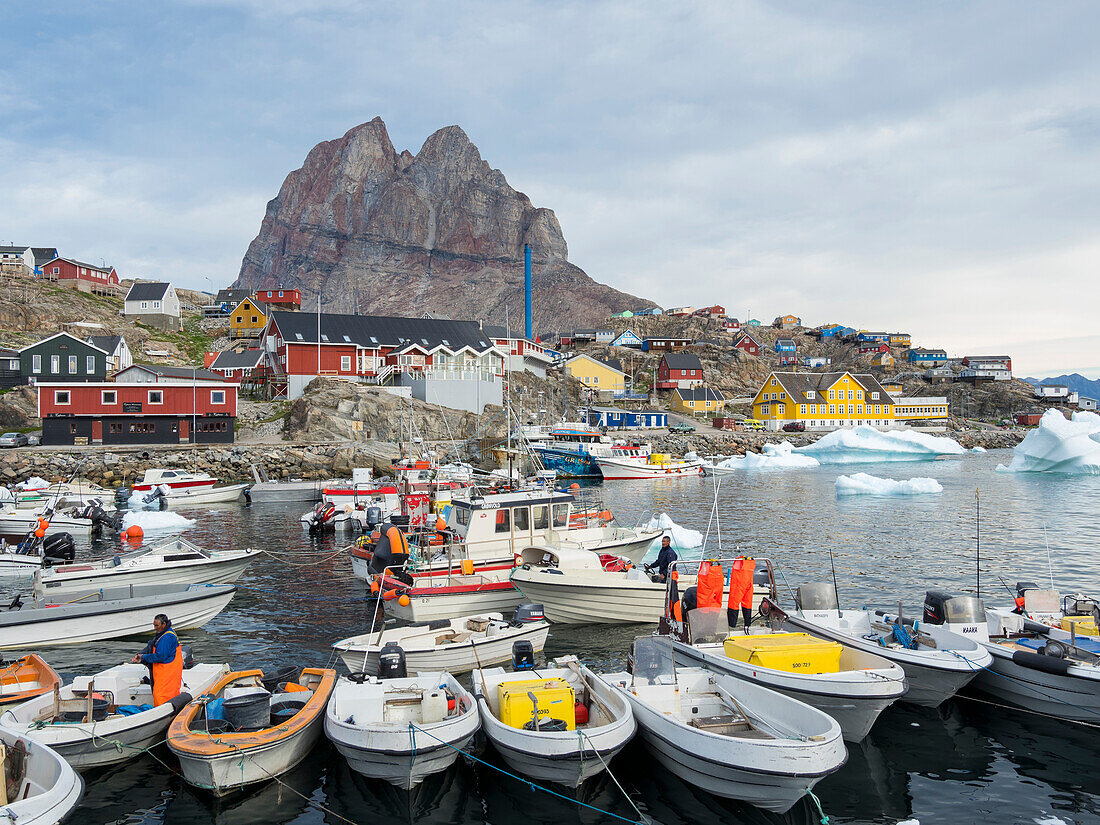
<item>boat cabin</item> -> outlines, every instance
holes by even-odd
[[[537,489],[479,496],[473,495],[468,498],[453,498],[447,527],[460,539],[470,545],[488,542],[509,546],[513,554],[533,544],[552,543],[553,533],[568,531],[574,497],[567,493]]]

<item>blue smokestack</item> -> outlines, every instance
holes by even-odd
[[[531,253],[531,247],[525,243],[524,253],[525,271],[525,332],[526,336],[529,340],[533,340],[532,296]]]

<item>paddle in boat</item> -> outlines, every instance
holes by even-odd
[[[371,778],[383,779],[401,788],[412,789],[428,776],[447,769],[470,743],[480,726],[478,707],[471,693],[447,672],[423,672],[408,678],[403,653],[398,647],[381,660],[381,677],[353,673],[340,679],[326,710],[325,733],[356,773]]]
[[[534,668],[534,654],[529,645],[517,641],[512,658],[513,670],[509,672],[500,667],[473,671],[473,683],[486,736],[512,769],[528,778],[578,787],[587,779],[603,771],[614,757],[633,737],[636,727],[630,705],[622,695],[597,678],[573,656],[566,656],[545,667]]]
[[[323,732],[325,710],[336,684],[336,671],[331,669],[305,668],[296,674],[292,681],[266,685],[262,669],[228,673],[182,710],[169,727],[166,744],[179,760],[184,779],[191,785],[219,796],[279,777],[300,763],[312,750]]]
[[[83,794],[84,786],[81,777],[63,757],[52,749],[11,730],[0,727],[0,763],[3,767],[3,775],[0,779],[0,816],[13,825],[56,825],[66,819],[77,806]]]
[[[142,681],[150,672],[144,664],[121,664],[91,676],[76,677],[71,684],[42,695],[0,715],[0,728],[6,728],[55,750],[78,770],[122,762],[139,756],[144,750],[161,742],[172,719],[193,697],[204,692],[229,670],[228,665],[194,664],[185,647],[181,694],[155,707],[152,687]]]
[[[688,784],[719,796],[741,800],[770,811],[784,813],[794,806],[816,783],[845,764],[847,754],[838,722],[825,713],[770,689],[702,667],[676,667],[670,638],[655,636],[635,640],[632,654],[633,672],[610,673],[596,677],[622,694],[630,703],[644,743],[659,764]]]
[[[14,706],[19,703],[53,691],[61,683],[60,676],[37,654],[30,654],[11,662],[5,662],[0,658],[0,705]]]
[[[881,657],[903,668],[909,690],[899,701],[929,707],[937,707],[952,697],[992,663],[992,655],[974,640],[952,632],[944,626],[904,618],[899,603],[899,616],[872,609],[839,611],[835,587],[829,583],[812,583],[798,588],[795,610],[785,612],[772,603],[761,609],[786,629],[801,632],[842,645],[847,649]]]
[[[543,650],[549,631],[549,623],[544,619],[542,606],[529,604],[517,607],[511,622],[504,620],[501,612],[386,628],[335,642],[333,647],[350,671],[378,675],[379,656],[395,645],[404,651],[408,668],[415,672],[437,670],[457,674],[471,671],[477,667],[509,661],[514,641],[528,640],[536,653]]]

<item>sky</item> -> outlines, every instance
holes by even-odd
[[[211,0],[93,3],[40,1],[2,4],[0,22],[8,35],[0,71],[0,101],[6,116],[0,135],[0,243],[58,246],[62,255],[115,265],[122,277],[160,278],[200,290],[233,282],[270,199],[315,144],[381,115],[397,148],[416,151],[433,130],[459,124],[511,185],[557,213],[574,262],[597,280],[665,306],[722,304],[737,318],[798,314],[808,326],[829,322],[913,334],[915,343],[963,354],[1010,354],[1017,375],[1100,374],[1097,274],[1100,216],[1100,6],[1091,3],[953,2],[896,3],[870,2],[357,2],[353,0]]]

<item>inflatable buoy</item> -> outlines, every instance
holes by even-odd
[[[380,588],[378,581],[372,581],[370,585],[370,589],[372,593],[376,594],[379,592]]]
[[[580,484],[575,482],[570,485],[570,489],[573,490],[579,490],[580,488]]]
[[[441,517],[439,517],[436,522],[435,529],[438,531],[445,531],[447,528],[447,524],[446,520]]]
[[[382,594],[382,598],[386,601],[390,601],[394,599],[397,595],[396,590],[392,589],[386,591]]]
[[[398,604],[403,607],[407,607],[410,603],[410,597],[406,594],[402,594],[398,599]]]
[[[143,528],[139,525],[133,524],[125,530],[127,538],[142,538],[144,533]]]

